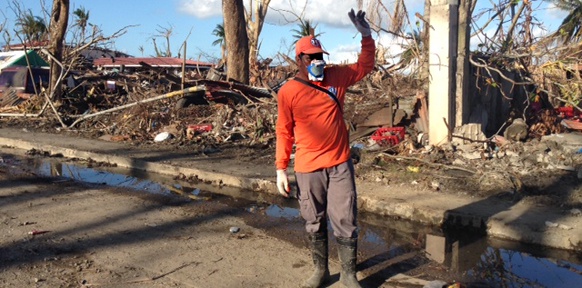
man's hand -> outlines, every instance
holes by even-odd
[[[361,33],[362,37],[367,37],[371,35],[371,31],[369,23],[365,20],[365,14],[362,10],[358,10],[357,15],[352,8],[351,10],[348,14],[348,15],[353,23],[357,30]]]
[[[283,195],[285,197],[289,197],[289,194],[290,190],[286,170],[282,169],[280,169],[276,171],[277,175],[277,186],[279,193]]]

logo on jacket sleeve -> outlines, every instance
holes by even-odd
[[[329,91],[333,94],[337,96],[337,88],[332,86],[328,88],[328,92]]]

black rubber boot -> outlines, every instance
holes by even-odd
[[[314,288],[319,287],[323,284],[329,280],[330,276],[328,265],[328,238],[327,231],[323,231],[325,232],[310,233],[309,238],[312,252],[312,256],[315,268],[313,275],[303,283],[302,288]]]
[[[357,238],[349,238],[337,237],[338,249],[338,255],[341,263],[342,269],[340,276],[340,281],[345,287],[352,288],[360,288],[362,287],[359,283],[356,277],[357,248]]]

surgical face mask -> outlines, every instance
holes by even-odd
[[[324,60],[312,60],[310,64],[310,65],[307,66],[309,80],[314,81],[323,81],[324,77],[324,68],[326,64]]]

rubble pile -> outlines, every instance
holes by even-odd
[[[269,90],[245,85],[217,80],[204,79],[201,75],[192,75],[182,84],[180,78],[163,72],[143,71],[129,74],[116,71],[102,73],[88,72],[82,75],[71,75],[62,98],[54,103],[65,127],[78,131],[90,137],[104,137],[113,141],[135,141],[140,143],[151,142],[157,133],[170,132],[173,138],[185,138],[182,140],[201,141],[200,137],[186,137],[187,128],[193,125],[210,124],[214,137],[204,137],[208,141],[222,141],[248,139],[251,144],[260,143],[267,144],[272,140],[276,113],[276,103]],[[42,117],[9,117],[4,120],[12,125],[25,125],[35,122],[35,126],[48,129],[56,127],[59,123],[51,111],[46,110]],[[37,113],[47,100],[41,96],[22,101],[17,106],[8,106],[0,108],[0,113]],[[203,87],[198,91],[187,93],[179,93],[183,84],[185,89],[193,87]],[[99,113],[104,114],[78,121],[79,118]],[[115,109],[132,103],[137,104],[120,110]],[[161,98],[154,101],[147,101],[155,97]],[[158,97],[165,94],[169,97]]]

